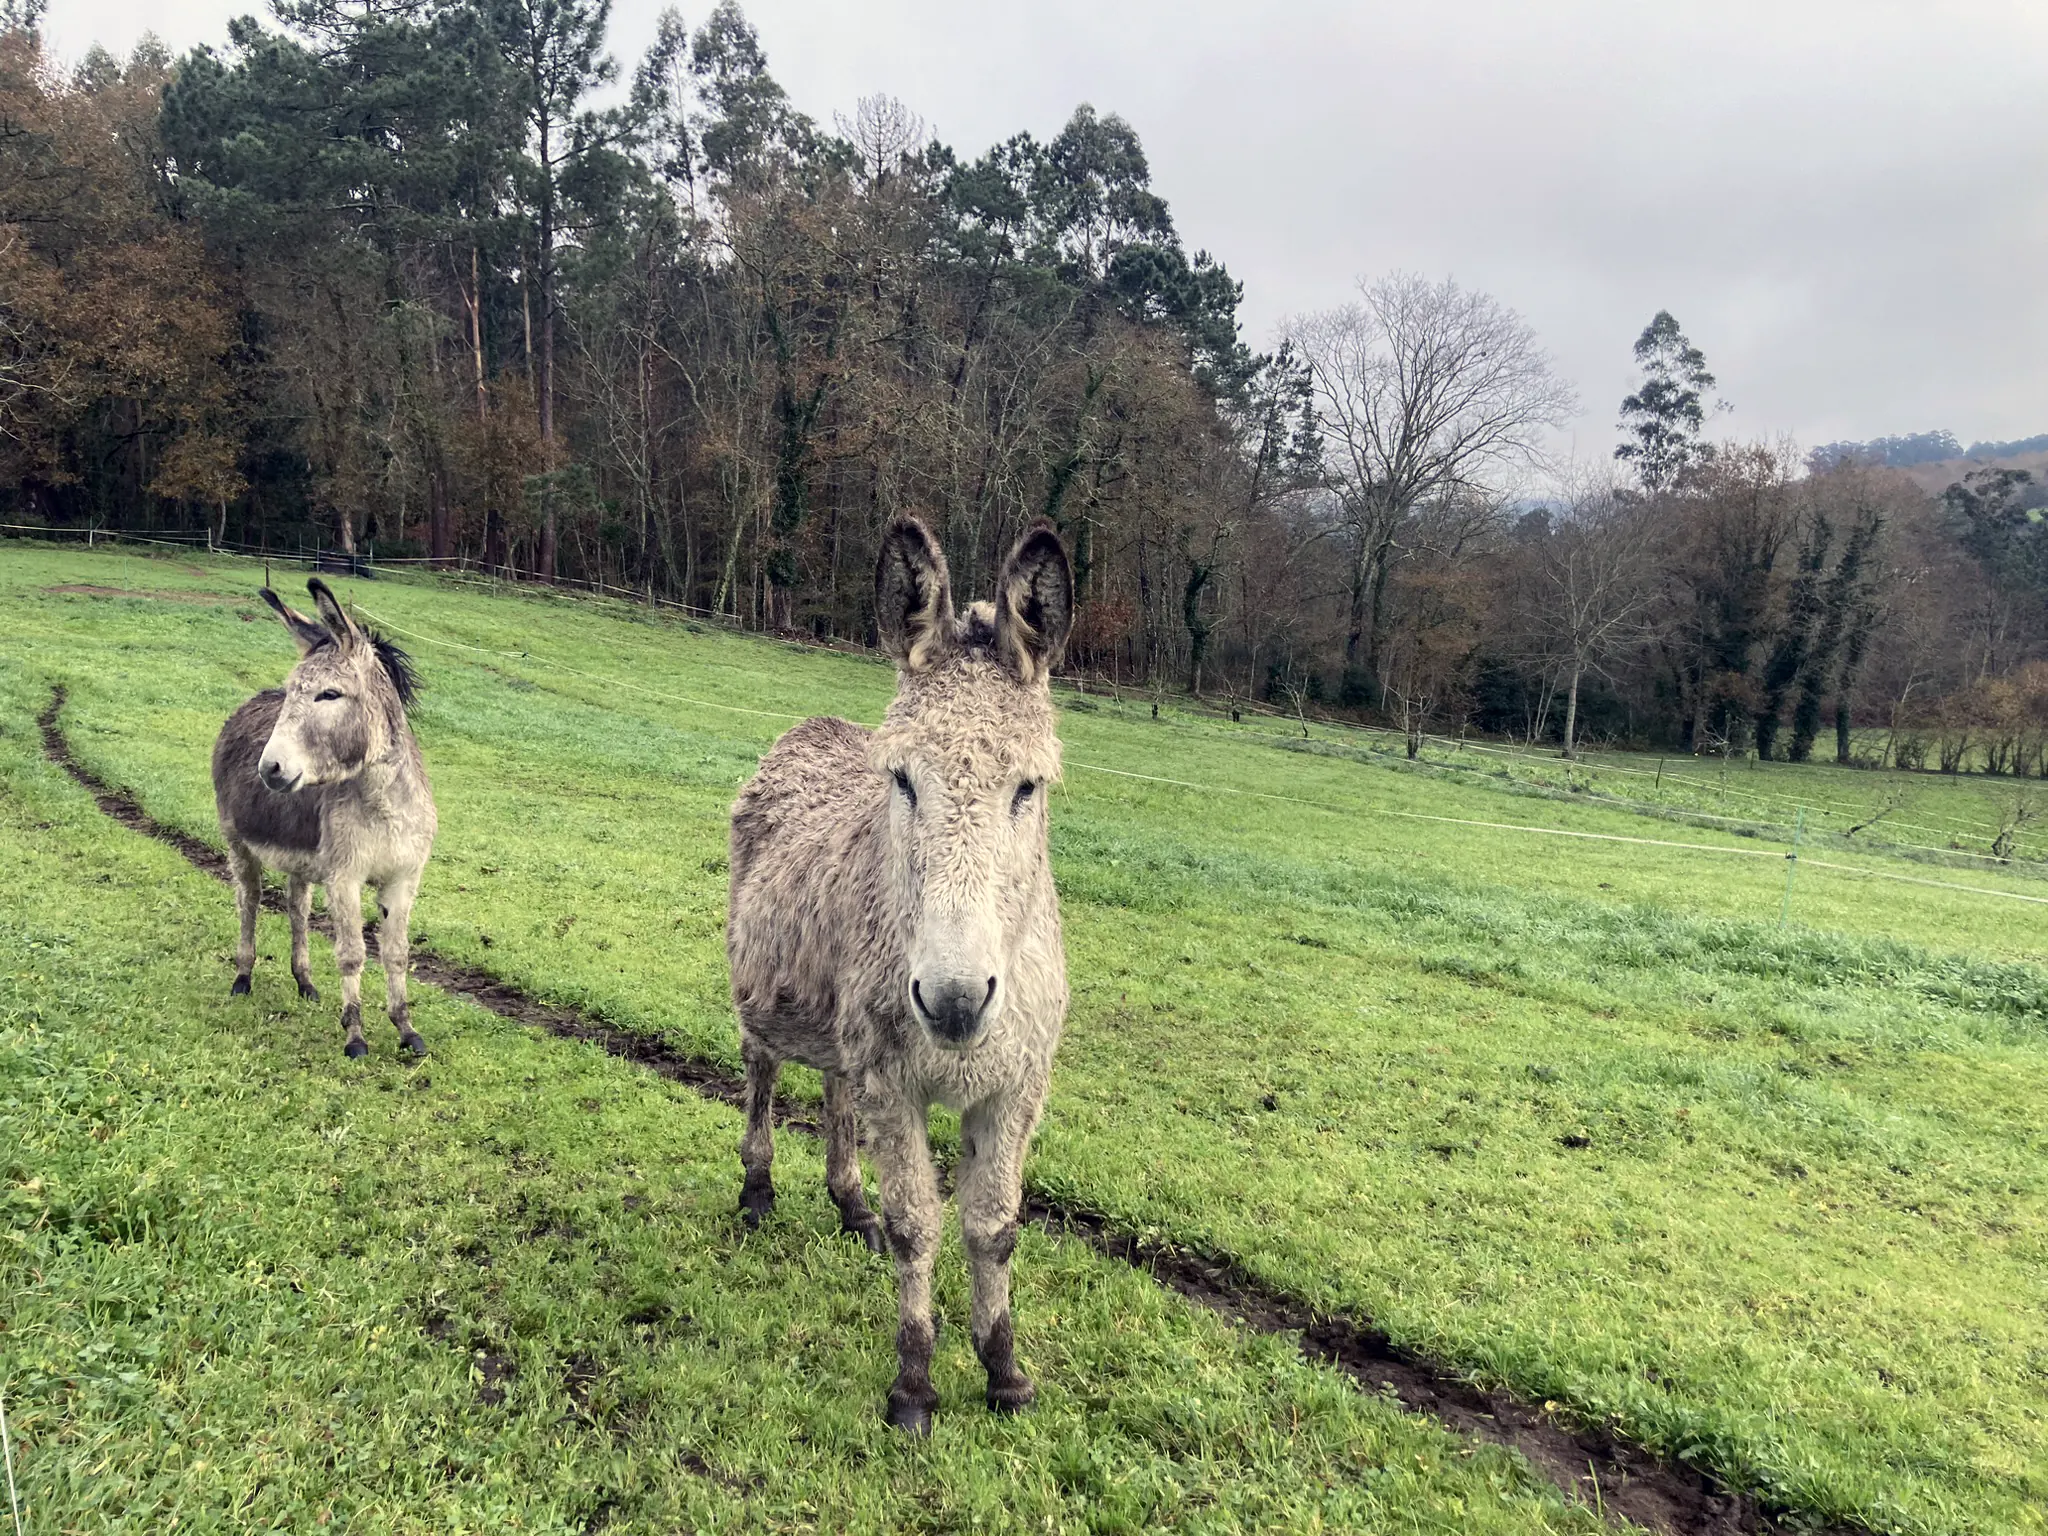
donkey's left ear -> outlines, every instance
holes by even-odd
[[[1059,661],[1070,634],[1074,616],[1074,579],[1068,556],[1051,524],[1042,522],[1029,529],[1008,558],[999,574],[996,595],[996,632],[998,654],[1025,683],[1046,679]]]
[[[283,622],[302,656],[328,641],[327,633],[320,624],[290,608],[275,592],[266,586],[260,590],[261,597]]]
[[[334,594],[324,581],[315,577],[308,580],[308,589],[314,599],[320,619],[337,644],[345,648],[362,643],[362,633],[349,617]]]

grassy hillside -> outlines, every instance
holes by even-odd
[[[1075,990],[1074,1016],[1029,1180],[1070,1202],[1238,1260],[1277,1289],[1374,1320],[1403,1342],[1804,1509],[1896,1530],[2041,1530],[2048,1499],[2048,1273],[2042,1156],[2048,1094],[2048,913],[2044,883],[2011,870],[1942,868],[1827,840],[1797,871],[1783,929],[1784,849],[1737,828],[1642,813],[1483,769],[1387,770],[1349,733],[1296,744],[1271,722],[1231,724],[1084,698],[1065,708],[1068,775],[1053,812]],[[377,581],[352,589],[365,611],[408,636],[430,686],[418,715],[444,824],[414,928],[436,950],[717,1060],[735,1059],[720,950],[725,808],[758,754],[793,717],[824,710],[873,721],[891,688],[886,668],[566,600]],[[289,645],[255,604],[249,567],[9,550],[0,571],[0,659],[11,744],[53,680],[72,688],[66,724],[79,755],[166,820],[216,839],[204,759],[225,712],[286,670]],[[349,1083],[324,1012],[289,1009],[282,970],[259,966],[254,999],[227,1003],[230,908],[225,892],[184,881],[174,910],[215,936],[170,1011],[197,1027],[274,1030],[311,1082]],[[712,1213],[737,1172],[716,1136],[691,1170]],[[390,1054],[372,1009],[373,1064]]]
[[[981,1411],[957,1244],[942,1255],[939,1305],[952,1320],[934,1370],[947,1408],[931,1441],[916,1445],[882,1426],[877,1408],[893,1368],[894,1304],[887,1267],[838,1234],[812,1143],[784,1137],[784,1206],[769,1230],[744,1236],[733,1210],[735,1113],[592,1050],[534,1034],[420,986],[415,1007],[436,1054],[416,1071],[386,1053],[339,1066],[327,1008],[303,1008],[274,987],[227,1007],[216,958],[234,939],[223,889],[165,849],[119,828],[35,752],[22,676],[0,681],[0,1212],[0,1361],[29,1531],[534,1531],[1094,1529],[1590,1532],[1599,1526],[1513,1464],[1355,1392],[1278,1340],[1247,1337],[1081,1244],[1025,1233],[1018,1262],[1020,1344],[1044,1383],[1035,1413],[1001,1421]]]

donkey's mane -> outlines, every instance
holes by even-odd
[[[375,630],[366,630],[366,635],[382,667],[400,700],[402,707],[409,709],[420,689],[419,677],[408,653],[390,639]]]

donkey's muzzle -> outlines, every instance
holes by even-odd
[[[258,775],[266,787],[275,792],[286,793],[296,789],[304,775],[299,771],[289,771],[278,760],[266,758],[259,764]]]
[[[977,979],[948,978],[940,979],[912,978],[911,998],[922,1023],[940,1043],[961,1048],[973,1043],[993,1017],[998,985],[996,976]]]

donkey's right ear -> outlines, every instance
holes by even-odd
[[[918,671],[933,663],[953,639],[955,626],[948,570],[942,550],[922,522],[911,516],[898,516],[883,536],[876,577],[877,626],[881,647],[908,671]]]
[[[292,636],[302,656],[328,641],[330,637],[322,624],[293,610],[271,589],[267,586],[259,593],[268,606],[276,613]]]

